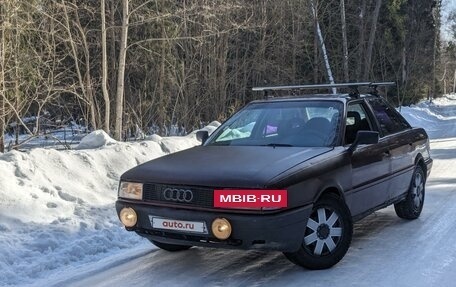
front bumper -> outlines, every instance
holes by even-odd
[[[140,203],[135,203],[119,200],[115,203],[118,215],[123,207],[132,207],[136,212],[138,216],[138,221],[135,227],[127,228],[127,230],[136,232],[140,235],[154,241],[171,244],[236,249],[253,249],[276,250],[286,252],[293,252],[298,250],[302,243],[306,227],[307,221],[312,209],[311,204],[303,207],[272,214],[245,214],[192,210],[157,206]],[[149,219],[149,215],[175,220],[194,221],[204,221],[208,229],[208,234],[191,234],[183,232],[165,230],[157,229],[153,229]],[[215,238],[210,228],[213,220],[221,217],[225,218],[230,221],[232,228],[232,235],[226,240],[220,240]]]

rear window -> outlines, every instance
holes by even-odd
[[[382,99],[370,99],[369,102],[373,110],[375,116],[379,124],[381,132],[385,136],[395,133],[403,131],[411,128],[407,121],[393,108]]]

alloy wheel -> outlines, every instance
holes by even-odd
[[[415,209],[419,209],[421,207],[423,200],[424,182],[423,177],[421,173],[417,172],[416,174],[415,172],[415,177],[412,188],[412,195]]]
[[[339,214],[334,210],[324,207],[322,207],[315,210],[309,218],[304,239],[304,243],[307,249],[315,255],[320,256],[328,254],[333,252],[337,246],[342,235],[342,223]]]

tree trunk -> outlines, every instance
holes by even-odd
[[[79,61],[77,49],[75,41],[73,40],[73,36],[71,30],[70,21],[66,5],[64,1],[62,0],[62,4],[64,13],[65,23],[65,27],[67,31],[73,59],[74,60],[75,68],[81,91],[82,92],[84,101],[90,105],[90,101],[89,101],[87,93],[86,88],[79,64]],[[92,117],[89,121],[93,121],[96,120]],[[87,115],[85,118],[88,119]],[[89,69],[89,67],[86,68]]]
[[[331,68],[329,61],[329,59],[324,41],[324,39],[321,30],[318,20],[317,21],[317,34],[320,42],[320,46],[322,53],[324,62],[326,69],[328,80],[330,84],[334,84],[334,80]],[[314,16],[316,18],[317,13],[312,1],[311,3]],[[333,95],[334,94],[336,93],[336,88],[332,88]]]
[[[319,82],[318,75],[319,59],[318,36],[318,28],[317,30],[318,16],[317,11],[316,9],[312,9],[313,18],[314,38],[314,45],[313,49],[314,53],[313,72],[314,80],[314,84],[316,84]],[[315,5],[312,5],[312,7],[318,7],[318,0],[317,0]]]
[[[435,98],[436,96],[436,80],[437,82],[436,75],[436,70],[437,66],[436,61],[437,63],[438,42],[438,38],[439,34],[438,31],[434,31],[434,35],[433,54],[433,66],[432,85],[432,98]],[[437,9],[433,9],[433,18],[435,22],[437,18]]]
[[[122,15],[121,38],[119,50],[118,68],[117,87],[116,101],[115,130],[115,138],[120,141],[122,138],[123,122],[122,124],[123,114],[124,97],[125,67],[126,61],[127,43],[128,29],[129,15],[128,8],[129,4],[129,0],[122,0]]]
[[[406,49],[405,44],[403,48],[402,47],[401,60],[401,83],[403,87],[404,88],[405,88],[407,80],[407,60]]]
[[[348,57],[348,46],[346,26],[345,5],[345,0],[341,0],[341,14],[342,30],[343,50],[343,60],[344,78],[345,82],[349,82],[349,78]]]
[[[1,19],[2,27],[1,25],[0,58],[0,85],[1,83],[0,92],[0,152],[3,153],[4,151],[4,145],[5,123],[5,118],[6,114],[4,97],[6,97],[5,74],[5,47],[6,49],[5,40],[6,40],[5,33],[5,19]],[[0,5],[0,15],[3,18],[6,8],[2,5]]]
[[[106,41],[107,37],[106,31],[106,27],[105,0],[101,0],[101,18],[102,24],[101,30],[102,44],[102,89],[105,105],[104,128],[105,132],[109,134],[110,132],[110,99],[107,86],[107,80],[108,74],[107,65],[107,45]]]
[[[19,144],[19,140],[20,124],[19,126],[20,118],[20,114],[19,116],[20,110],[19,106],[20,98],[20,86],[19,63],[18,59],[19,55],[19,42],[20,38],[18,26],[17,21],[17,14],[15,14],[12,20],[13,24],[14,34],[14,45],[12,50],[14,61],[14,101],[15,109],[17,112],[15,116],[16,120],[15,133],[15,145],[17,146]]]
[[[116,5],[115,7],[116,0],[110,0],[109,23],[109,32],[110,38],[109,57],[111,60],[109,61],[110,67],[107,69],[110,71],[109,80],[109,95],[116,95],[116,76],[115,78],[117,68],[115,59],[117,58],[116,53],[116,34],[117,36],[116,29],[115,17]]]
[[[456,93],[456,68],[454,72],[453,82],[453,86],[452,93]]]
[[[372,19],[372,23],[371,27],[366,56],[366,60],[364,68],[364,73],[363,80],[368,80],[369,78],[369,74],[371,70],[371,63],[372,57],[373,47],[375,40],[376,30],[377,28],[378,18],[382,2],[382,0],[376,0],[376,5],[374,11],[374,13]]]
[[[160,108],[158,115],[158,121],[160,128],[164,130],[167,125],[166,120],[167,113],[168,103],[165,98],[164,91],[164,84],[166,77],[165,73],[166,63],[166,41],[161,41],[160,46],[160,64],[158,74],[159,72],[157,87],[157,92],[159,100],[158,101]],[[166,36],[164,24],[162,21],[162,37],[165,38]],[[170,125],[172,125],[172,118]]]
[[[360,12],[359,34],[358,53],[358,60],[356,70],[356,79],[359,83],[361,77],[363,61],[364,57],[365,37],[365,23],[366,5],[366,0],[363,0]]]

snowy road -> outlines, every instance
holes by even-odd
[[[66,286],[264,286],[355,286],[455,286],[456,274],[456,190],[456,178],[454,174],[456,163],[456,138],[434,140],[432,145],[435,162],[431,177],[428,182],[425,206],[421,217],[414,221],[408,221],[397,218],[392,207],[380,211],[355,224],[355,231],[352,245],[344,259],[332,269],[321,271],[309,271],[296,266],[289,262],[281,253],[252,251],[233,251],[193,248],[188,251],[173,254],[156,249],[151,245],[143,245],[131,251],[118,254],[103,261],[72,270],[53,279],[46,279],[46,285]]]

